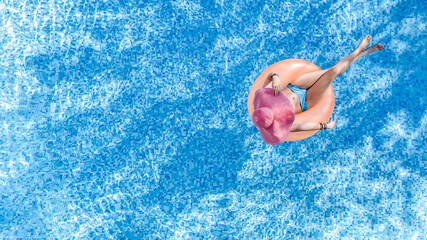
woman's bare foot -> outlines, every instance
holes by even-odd
[[[368,35],[364,37],[360,44],[354,52],[355,54],[356,52],[356,55],[362,52],[364,48],[365,49],[368,46],[372,39],[373,38],[369,35]]]
[[[369,48],[360,53],[354,58],[353,62],[366,55],[370,53],[377,52],[375,51],[380,51],[384,49],[384,46],[381,44],[377,44],[373,46],[372,46]]]
[[[384,46],[381,44],[377,44],[373,46],[368,49],[367,50],[373,49],[372,50],[371,52],[380,51],[384,49]]]

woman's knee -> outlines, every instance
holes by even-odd
[[[329,69],[328,72],[328,73],[332,75],[337,76],[341,75],[345,70],[340,67],[340,66],[335,65]]]

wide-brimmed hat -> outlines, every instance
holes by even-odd
[[[288,98],[282,93],[280,93],[275,97],[272,88],[263,88],[256,91],[253,104],[254,104],[254,111],[252,115],[252,120],[257,128],[258,128],[264,141],[268,144],[275,145],[282,143],[289,134],[295,118],[294,109]]]

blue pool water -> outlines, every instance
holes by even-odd
[[[312,1],[186,0],[167,1],[67,0],[0,0],[0,239],[362,239],[427,239],[426,123],[426,5],[419,1],[389,0]],[[368,33],[373,37],[372,44],[382,43],[386,49],[359,60],[333,82],[336,100],[333,118],[338,120],[336,129],[320,132],[309,139],[272,146],[265,144],[247,114],[246,100],[253,81],[268,66],[283,59],[302,58],[326,69],[351,52]]]

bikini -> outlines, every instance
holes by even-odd
[[[305,89],[299,88],[294,85],[290,83],[289,84],[281,89],[282,92],[283,90],[283,89],[287,87],[296,94],[299,98],[301,106],[302,111],[308,110],[307,109],[308,107],[306,101],[306,95],[307,89]]]

